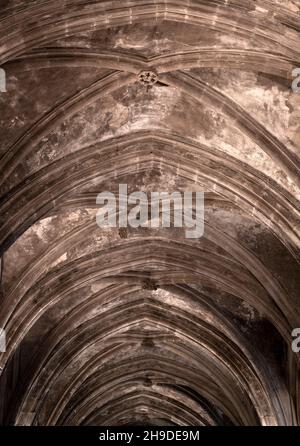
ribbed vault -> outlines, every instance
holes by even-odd
[[[0,423],[18,425],[300,425],[299,354],[292,352],[292,330],[300,325],[300,248],[300,175],[300,95],[291,90],[293,68],[300,67],[300,1],[185,0],[93,1],[0,0],[0,62],[7,75],[7,92],[0,93],[1,127],[0,178],[0,231],[1,285],[0,326],[6,331],[6,351],[0,354]],[[118,184],[128,184],[128,191],[205,191],[205,226],[203,238],[187,239],[181,228],[101,228],[96,225],[96,195],[104,190],[118,194]],[[158,81],[149,88],[139,81],[141,71],[151,71]]]

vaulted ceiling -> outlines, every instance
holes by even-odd
[[[6,72],[7,91],[0,93],[1,191],[0,209],[1,279],[0,325],[6,331],[6,352],[0,354],[0,423],[22,425],[300,425],[299,355],[291,350],[292,330],[300,325],[300,225],[300,95],[291,90],[293,68],[300,67],[300,0],[227,0],[113,0],[109,1],[57,0],[1,0],[0,5],[0,65]],[[96,195],[104,190],[117,193],[119,183],[128,184],[129,191],[205,191],[205,220],[204,237],[188,240],[181,228],[99,228],[96,223]],[[144,82],[147,71],[154,81],[149,85]]]

